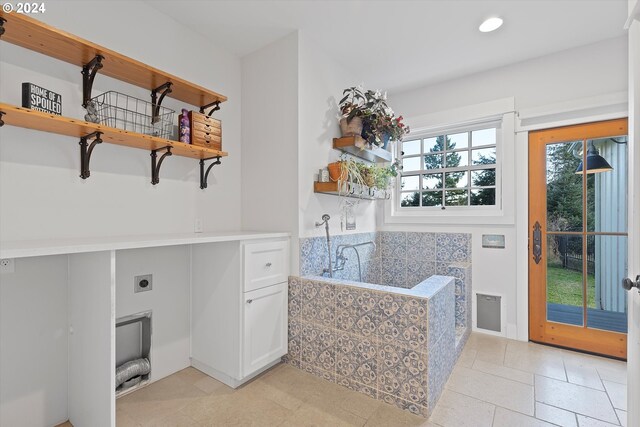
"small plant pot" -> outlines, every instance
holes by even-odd
[[[343,137],[352,136],[361,136],[363,129],[363,121],[361,117],[355,117],[349,121],[345,118],[340,119],[340,126],[341,132]]]
[[[347,171],[343,167],[341,162],[333,162],[328,165],[329,174],[331,181],[335,182],[340,181],[345,181],[347,178]]]

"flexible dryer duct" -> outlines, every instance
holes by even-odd
[[[145,358],[133,360],[125,363],[116,368],[115,377],[115,382],[116,388],[125,382],[134,377],[148,374],[150,372],[151,368],[149,360]]]

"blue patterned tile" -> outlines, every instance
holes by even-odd
[[[325,370],[313,364],[303,363],[301,365],[301,369],[306,372],[323,379],[335,383],[336,381],[335,369]]]
[[[302,326],[297,320],[290,319],[288,325],[288,352],[286,356],[285,354],[286,360],[284,361],[300,360],[301,350],[301,340]]]
[[[453,369],[456,360],[455,337],[455,330],[449,327],[442,335],[438,341],[429,347],[427,376],[428,386],[428,401],[426,405],[431,412],[434,409],[437,402]]]
[[[338,334],[337,341],[337,350],[336,375],[353,380],[368,387],[376,387],[377,383],[377,348],[374,340],[369,338],[365,338],[345,332]]]
[[[454,283],[449,283],[428,300],[428,348],[435,344],[445,331],[451,330],[455,330],[455,308]],[[449,279],[453,282],[454,279]]]
[[[386,403],[394,406],[411,413],[425,418],[429,418],[429,412],[426,407],[421,405],[417,405],[413,403],[392,395],[385,393],[381,391],[378,391],[378,399]]]
[[[337,375],[337,384],[350,389],[366,395],[376,400],[378,396],[376,385],[370,386],[365,385],[358,382],[348,377],[342,377],[339,375]]]
[[[377,305],[374,293],[366,289],[359,288],[354,286],[339,286],[336,298],[336,328],[340,331],[345,331],[365,337],[374,338],[377,326],[377,314],[376,309]]]
[[[297,278],[290,276],[288,286],[288,318],[296,320],[301,311],[301,286]]]
[[[412,350],[389,344],[380,344],[378,364],[379,368],[379,391],[405,400],[414,404],[425,406],[427,405],[427,361],[425,355]]]
[[[435,233],[408,232],[407,235],[407,258],[410,262],[413,261],[419,262],[428,261],[435,261],[436,243]]]
[[[416,285],[435,274],[435,261],[425,261],[421,262],[417,261],[408,261],[407,268],[407,272],[406,281],[407,287],[411,288]]]
[[[383,258],[381,263],[380,284],[391,286],[404,287],[406,282],[407,266],[407,261],[403,258]]]
[[[336,336],[334,330],[308,323],[303,323],[301,333],[301,361],[303,364],[312,365],[329,372],[335,372],[336,352]]]
[[[378,336],[381,343],[389,343],[405,347],[422,353],[427,351],[427,300],[406,296],[395,295],[393,298],[393,310],[388,311],[389,315],[384,311],[381,312],[381,319],[378,329]]]
[[[401,258],[406,260],[407,242],[407,232],[382,232],[381,237],[381,255],[383,259],[396,258]]]
[[[372,259],[371,261],[364,263],[363,270],[363,279],[365,283],[379,284],[380,278],[380,259]]]
[[[441,262],[462,262],[471,260],[471,235],[464,233],[436,233],[436,261]]]
[[[301,317],[307,322],[313,322],[324,326],[335,327],[335,308],[336,286],[330,283],[312,280],[301,280]]]

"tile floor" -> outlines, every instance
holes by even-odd
[[[480,334],[472,334],[430,419],[426,420],[342,387],[325,381],[287,365],[280,365],[235,391],[191,367],[117,400],[117,427],[142,426],[277,426],[396,426],[511,427],[544,426],[593,427],[624,426],[626,419],[626,363],[618,361]]]

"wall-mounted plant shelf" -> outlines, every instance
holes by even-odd
[[[208,107],[227,100],[225,96],[209,90],[106,48],[41,22],[24,14],[0,12],[0,17],[7,22],[3,23],[4,32],[1,36],[2,40],[78,66],[83,67],[93,61],[99,54],[102,58],[99,73],[152,91],[159,88],[169,82],[171,87],[170,97],[200,107]]]
[[[349,136],[351,137],[333,138],[333,148],[342,151],[371,162],[377,163],[392,162],[392,153],[388,151],[378,147],[367,148],[368,144],[362,137],[358,136]]]
[[[389,199],[391,193],[388,191],[371,188],[364,186],[362,186],[345,181],[340,181],[336,182],[314,182],[314,192],[324,194],[361,199],[370,200],[380,200]]]

